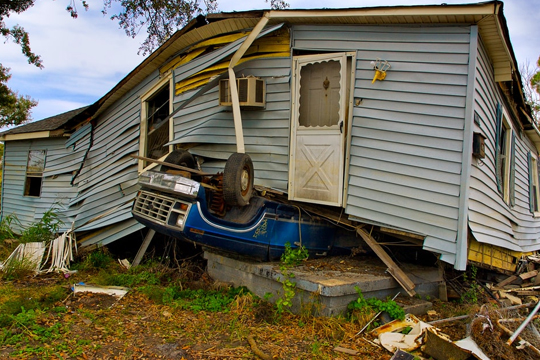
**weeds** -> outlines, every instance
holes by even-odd
[[[56,208],[51,208],[44,213],[40,221],[34,222],[27,228],[23,230],[21,235],[19,239],[21,243],[36,242],[41,242],[43,241],[48,242],[54,239],[58,233],[63,223],[60,218],[56,211]]]
[[[405,316],[404,310],[393,300],[389,299],[385,301],[375,298],[366,299],[359,287],[355,287],[358,294],[358,299],[352,302],[348,305],[349,317],[352,321],[367,322],[372,315],[381,312],[385,312],[393,319],[399,319],[403,320]],[[374,323],[374,327],[378,324]]]
[[[300,263],[308,258],[308,251],[302,246],[292,250],[290,243],[285,243],[285,250],[281,257],[280,270],[283,277],[277,279],[282,283],[283,293],[281,297],[276,302],[276,306],[278,314],[281,314],[292,307],[292,300],[295,295],[295,290],[296,284],[290,279],[293,279],[295,275],[290,270],[291,268],[300,264]]]
[[[7,281],[11,281],[32,275],[36,272],[36,264],[29,260],[24,258],[21,259],[11,258],[8,263],[4,265],[0,274],[0,279]]]
[[[21,227],[21,223],[15,214],[10,214],[5,216],[4,216],[0,222],[0,241],[4,241],[8,239],[14,239],[19,236],[12,230],[16,227]]]
[[[477,272],[478,270],[473,264],[470,268],[470,274],[471,272],[470,279],[466,272],[463,274],[464,282],[469,284],[469,289],[462,295],[460,299],[462,303],[467,303],[474,304],[478,303],[480,297],[482,292],[479,284],[477,281]]]

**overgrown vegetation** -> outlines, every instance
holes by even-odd
[[[403,320],[405,316],[405,313],[402,307],[397,304],[394,300],[388,299],[385,301],[375,298],[366,299],[359,287],[355,287],[359,297],[348,305],[349,317],[352,321],[356,321],[360,323],[367,323],[371,317],[380,312],[385,312],[393,319],[399,319]],[[378,322],[373,322],[374,327],[378,326]]]
[[[349,305],[349,316],[331,318],[313,317],[309,311],[295,316],[290,310],[296,289],[293,268],[307,259],[307,252],[302,246],[294,249],[288,244],[279,266],[282,276],[283,295],[275,305],[250,293],[247,289],[212,283],[200,265],[193,265],[196,259],[191,258],[170,260],[168,256],[155,256],[138,267],[126,269],[115,260],[115,256],[103,247],[79,256],[73,267],[76,273],[30,276],[22,272],[5,272],[0,282],[0,357],[57,359],[78,358],[103,358],[112,357],[120,359],[143,358],[232,358],[253,357],[256,352],[251,344],[255,343],[270,356],[286,359],[329,359],[337,357],[333,349],[339,345],[359,351],[357,358],[369,360],[389,358],[385,351],[359,339],[356,334],[377,312],[386,312],[392,318],[404,319],[404,310],[393,300],[366,299],[357,287],[358,298]],[[128,294],[119,301],[106,295],[72,292],[71,287],[79,282],[107,286],[123,286],[129,288]],[[56,216],[48,214],[30,233],[32,238],[42,238],[41,234],[58,230]],[[7,217],[0,225],[0,244],[15,235],[10,225],[17,223],[17,219]],[[465,279],[468,284],[476,282],[477,270],[472,268]],[[472,289],[467,301],[472,301],[476,290]]]
[[[282,277],[278,278],[282,284],[283,292],[282,296],[276,301],[276,306],[278,314],[281,314],[285,311],[289,311],[292,306],[292,301],[295,295],[296,284],[292,280],[295,276],[291,269],[292,267],[297,266],[303,261],[308,258],[308,252],[302,245],[292,250],[291,244],[287,242],[285,245],[285,250],[281,257],[280,265],[279,267]]]

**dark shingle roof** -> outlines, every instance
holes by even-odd
[[[13,134],[18,134],[35,132],[46,131],[50,131],[60,129],[64,125],[70,120],[81,113],[90,106],[86,106],[78,109],[73,110],[57,115],[37,121],[25,124],[5,131],[0,133],[0,136],[8,135]]]

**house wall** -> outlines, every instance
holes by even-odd
[[[65,138],[46,138],[30,140],[6,141],[4,145],[4,159],[1,219],[14,214],[24,227],[41,219],[44,212],[54,207],[59,210],[65,209],[69,201],[76,193],[76,189],[70,185],[71,173],[68,172],[46,176],[48,169],[53,168],[56,160],[60,154],[66,154]],[[45,172],[42,181],[41,197],[34,197],[24,196],[24,190],[29,150],[46,150]],[[64,222],[64,229],[69,228],[72,221],[70,217],[60,211],[56,211],[60,216],[60,220]]]
[[[446,27],[342,26],[336,27],[296,26],[293,35],[294,49],[315,49],[323,51],[357,51],[354,97],[361,103],[353,108],[353,116],[346,212],[352,217],[368,223],[395,227],[425,236],[424,248],[441,254],[443,260],[453,263],[455,259],[459,207],[460,183],[469,56],[470,28],[465,26]],[[385,80],[372,83],[374,72],[370,63],[378,58],[387,60],[391,65]]]
[[[131,217],[131,206],[139,188],[137,184],[138,176],[138,160],[129,156],[138,153],[139,149],[141,96],[152,86],[159,81],[159,72],[155,71],[152,75],[145,79],[137,86],[110,107],[96,119],[92,131],[83,136],[78,137],[75,146],[89,141],[91,145],[81,170],[73,182],[79,192],[70,200],[68,212],[73,216],[76,228],[89,233],[85,236],[79,239],[83,246],[99,243],[103,245],[144,228]]]
[[[137,184],[138,173],[137,160],[128,156],[139,152],[140,96],[158,81],[158,70],[94,120],[95,125],[87,124],[67,138],[52,138],[35,140],[7,141],[5,147],[4,191],[2,216],[15,212],[24,226],[40,219],[44,211],[54,205],[59,207],[58,212],[64,223],[63,231],[69,229],[72,225],[79,234],[78,241],[85,246],[99,243],[103,245],[142,229],[142,225],[133,219],[130,212],[133,200],[139,188]],[[30,149],[47,149],[47,154],[43,182],[42,194],[40,198],[24,197],[23,193],[27,155]]]
[[[251,156],[254,166],[257,184],[286,191],[288,179],[288,167],[290,100],[290,92],[289,87],[291,58],[264,58],[246,62],[235,68],[236,76],[251,75],[263,78],[266,82],[266,108],[258,110],[242,111],[242,120],[246,153]],[[195,145],[189,149],[192,154],[208,157],[203,165],[204,170],[210,172],[222,171],[228,157],[237,150],[232,111],[230,106],[219,106],[219,91],[217,86],[195,100],[175,115],[174,126],[174,137],[177,143]],[[197,90],[175,96],[175,107],[190,98]]]
[[[535,149],[523,132],[518,131],[519,127],[513,126],[516,131],[515,162],[515,206],[507,204],[497,189],[495,166],[495,131],[496,104],[500,102],[506,110],[506,114],[511,117],[512,112],[505,102],[500,88],[494,81],[494,71],[483,44],[479,41],[476,76],[475,110],[478,114],[479,124],[475,124],[475,131],[483,134],[486,138],[485,145],[487,156],[483,159],[474,159],[472,168],[470,190],[469,213],[469,225],[476,240],[483,243],[487,243],[516,251],[525,252],[539,249],[540,227],[538,222],[529,209],[529,184],[528,153],[537,154]]]

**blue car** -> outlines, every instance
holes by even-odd
[[[159,233],[192,242],[202,246],[237,255],[245,256],[262,261],[271,261],[279,259],[283,253],[288,242],[293,249],[301,245],[307,249],[311,257],[325,256],[342,249],[334,243],[337,227],[323,219],[308,214],[296,206],[282,203],[259,196],[250,196],[247,204],[232,206],[223,200],[223,191],[219,189],[220,183],[219,176],[215,183],[208,179],[199,181],[180,175],[159,171],[146,171],[140,175],[139,182],[141,189],[133,205],[132,214],[136,220]]]

